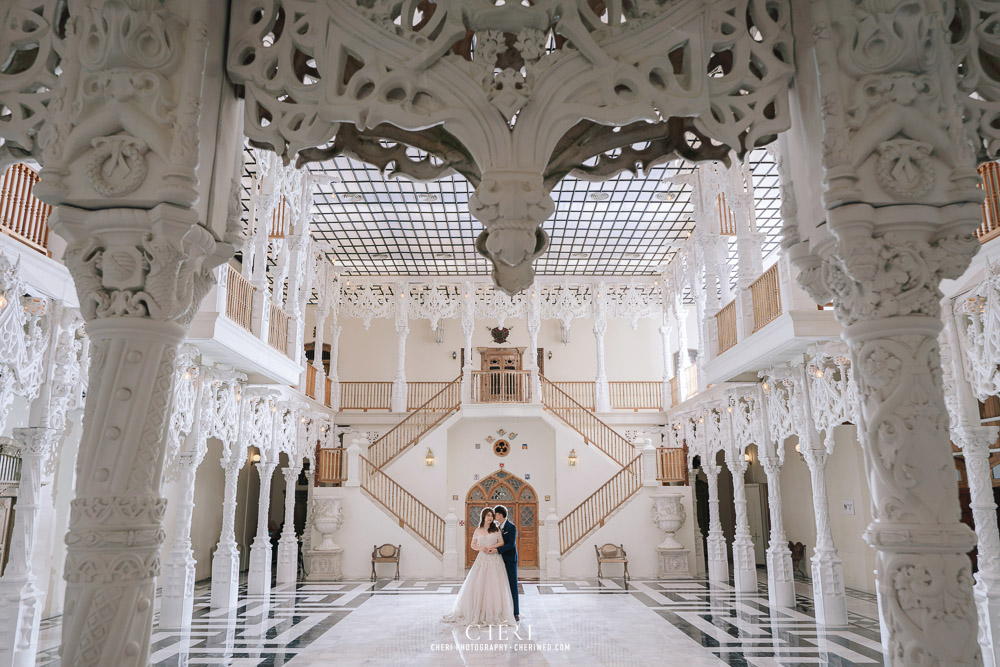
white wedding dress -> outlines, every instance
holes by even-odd
[[[512,596],[502,556],[498,553],[491,554],[479,552],[470,571],[459,592],[458,597],[451,612],[443,617],[444,622],[468,625],[516,625],[514,617]],[[485,534],[479,541],[480,547],[492,547],[501,543],[502,539],[499,532]]]

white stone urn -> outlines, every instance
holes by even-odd
[[[321,534],[322,538],[320,543],[314,547],[314,551],[333,551],[340,549],[333,540],[333,534],[343,525],[344,517],[342,498],[313,498],[312,523],[317,532]]]
[[[651,517],[654,524],[658,529],[665,532],[665,539],[658,549],[680,549],[684,546],[676,540],[675,534],[683,525],[686,518],[686,513],[681,501],[681,496],[676,494],[653,496],[653,503],[651,511]]]

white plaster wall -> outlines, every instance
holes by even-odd
[[[689,550],[689,570],[694,573],[695,563],[694,553],[695,539],[691,487],[644,487],[625,504],[621,507],[611,520],[584,539],[561,560],[561,577],[566,578],[594,577],[598,571],[594,547],[607,543],[622,544],[629,558],[629,572],[632,577],[655,577],[657,569],[657,555],[655,547],[663,542],[664,534],[655,527],[651,519],[652,495],[680,494],[687,518],[676,536],[678,541]],[[603,569],[604,576],[615,578],[620,577],[621,565],[606,565]]]
[[[400,528],[397,520],[379,505],[368,497],[357,487],[319,487],[314,490],[314,498],[339,497],[343,499],[344,523],[334,535],[335,542],[343,548],[342,567],[344,578],[369,578],[371,571],[372,546],[387,543],[401,545],[400,578],[442,578],[442,560],[416,537]],[[395,569],[390,565],[380,565],[378,571],[380,578],[391,577]]]
[[[192,521],[191,534],[192,548],[196,562],[196,581],[211,576],[211,557],[220,538],[223,518],[223,502],[225,487],[225,472],[220,463],[223,452],[222,442],[214,438],[209,438],[206,455],[196,474],[194,501],[195,505]]]
[[[835,545],[842,560],[846,587],[875,593],[875,552],[867,546],[862,537],[864,530],[871,521],[870,500],[864,469],[863,453],[857,440],[855,427],[849,425],[836,427],[834,432],[835,444],[827,465],[827,491],[830,504],[831,528]],[[793,437],[786,441],[786,458],[780,475],[783,501],[783,518],[788,538],[793,542],[800,541],[807,545],[806,558],[801,568],[809,575],[811,568],[810,561],[816,541],[815,519],[813,511],[811,486],[808,468],[794,449],[797,439]],[[845,500],[853,500],[855,515],[845,515],[843,505]]]

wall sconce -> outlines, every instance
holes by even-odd
[[[458,355],[456,351],[453,351],[451,356],[453,360],[456,360]]]
[[[801,451],[801,448],[800,443],[796,443],[795,448],[794,448],[796,452],[799,456],[802,461],[804,462],[804,456]]]
[[[261,459],[261,455],[256,453],[252,455],[251,460],[252,463],[258,463]]]
[[[571,449],[568,457],[568,461],[570,466],[577,466],[578,458],[575,452],[575,449]]]
[[[425,456],[425,461],[427,466],[433,466],[435,458],[430,448],[429,447]]]
[[[0,310],[1,310],[7,306],[8,302],[8,300],[5,294],[0,294]]]
[[[550,349],[547,353],[547,357],[545,357],[549,360],[551,360],[553,356],[553,353]]]
[[[752,457],[750,453],[747,451],[744,455],[744,460],[749,463],[752,462]]]

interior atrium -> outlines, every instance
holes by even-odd
[[[1000,666],[1000,92],[1000,8],[979,0],[0,0],[0,667],[416,665],[783,665]]]

